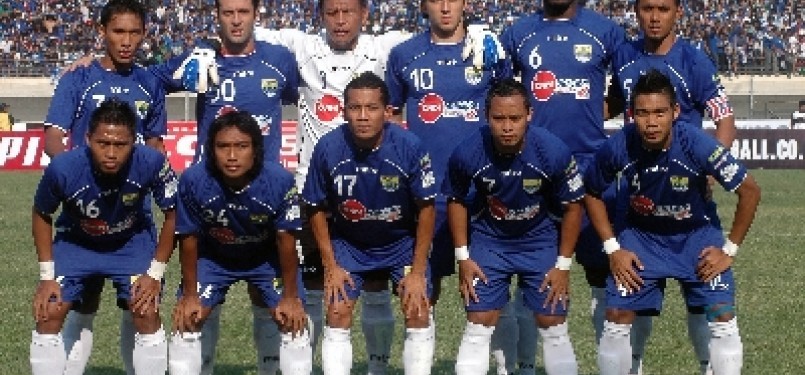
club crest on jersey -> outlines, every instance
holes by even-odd
[[[326,94],[315,103],[315,112],[317,117],[320,121],[327,122],[335,120],[341,113],[343,109],[339,98],[330,94]]]
[[[483,70],[475,67],[476,66],[466,66],[465,69],[465,79],[468,83],[472,85],[476,85],[480,84],[483,78]]]
[[[542,180],[540,179],[523,179],[523,189],[526,193],[530,194],[534,194],[535,193],[541,188]]]
[[[689,183],[689,177],[685,176],[678,176],[674,175],[674,176],[669,177],[672,189],[677,192],[684,192],[688,191]]]
[[[135,109],[137,113],[138,116],[142,119],[146,117],[148,113],[149,109],[149,103],[146,101],[135,101]]]
[[[267,97],[274,97],[276,94],[279,87],[278,79],[261,79],[261,89]]]
[[[399,176],[395,175],[391,176],[381,175],[380,178],[380,182],[383,189],[388,192],[393,192],[399,189]]]
[[[582,63],[586,63],[590,61],[592,57],[593,50],[592,45],[586,44],[580,45],[574,45],[574,55],[577,61]]]
[[[134,204],[137,200],[139,196],[139,193],[134,192],[136,193],[132,193],[124,194],[121,197],[122,203],[127,206],[130,206]]]

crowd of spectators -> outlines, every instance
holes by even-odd
[[[721,72],[729,76],[742,73],[765,74],[805,74],[805,0],[682,0],[686,15],[679,25],[680,36],[706,52],[719,67]],[[104,49],[98,40],[96,23],[105,0],[0,0],[0,75],[25,75],[46,76],[80,56],[99,53]],[[193,46],[199,40],[214,35],[214,0],[144,0],[150,9],[147,34],[138,60],[145,64],[160,62]],[[296,28],[311,33],[319,32],[317,0],[261,0],[259,25],[269,28]],[[379,34],[391,30],[421,31],[427,24],[419,9],[419,0],[369,0],[371,13],[365,32]],[[540,6],[540,0],[468,0],[468,14],[472,22],[486,22],[496,31],[500,31],[520,17],[535,12]],[[588,0],[584,5],[610,17],[623,26],[631,38],[636,37],[637,27],[633,6],[634,0]]]

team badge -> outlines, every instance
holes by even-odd
[[[135,192],[136,193],[132,193],[124,194],[121,197],[122,203],[127,206],[130,206],[134,204],[137,200],[139,196],[139,194]]]
[[[677,176],[675,175],[670,177],[670,181],[672,189],[677,192],[684,192],[688,191],[689,181],[689,177],[685,176]]]
[[[261,79],[261,88],[264,93],[267,97],[273,97],[276,95],[279,85],[277,79]]]
[[[143,119],[147,116],[149,109],[149,103],[146,101],[135,101],[135,108],[138,116],[142,119]]]
[[[387,176],[381,175],[380,178],[381,185],[384,190],[388,192],[393,192],[399,189],[399,176],[395,175],[391,176]]]
[[[483,70],[472,66],[466,66],[465,69],[465,80],[471,85],[478,85],[482,81],[483,77]]]
[[[581,45],[574,45],[574,55],[577,61],[582,62],[580,63],[585,63],[589,62],[592,58],[592,51],[593,53],[592,45],[586,44]]]
[[[534,194],[535,193],[540,189],[542,181],[541,179],[523,179],[523,189],[526,193],[530,194]]]

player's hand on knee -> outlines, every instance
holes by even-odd
[[[136,279],[131,288],[132,292],[132,296],[131,309],[132,313],[143,315],[151,311],[158,312],[161,287],[161,282],[147,275],[141,275]]]
[[[202,306],[198,297],[196,296],[184,296],[179,299],[174,309],[173,316],[173,330],[181,333],[188,332],[199,332],[202,320]]]
[[[429,302],[427,294],[427,281],[424,273],[416,272],[410,272],[401,280],[397,288],[397,292],[401,297],[403,311],[407,319],[415,319],[427,315],[429,308]]]
[[[54,299],[56,304],[56,309],[61,309],[62,300],[61,287],[55,280],[41,280],[37,286],[33,300],[33,315],[36,322],[46,322],[49,317],[48,309],[52,299]]]
[[[721,248],[713,247],[707,247],[700,253],[699,260],[697,267],[697,274],[700,279],[705,282],[709,282],[732,266],[734,258],[724,253]]]
[[[475,290],[475,286],[479,280],[486,284],[488,280],[486,276],[477,264],[472,259],[466,259],[458,262],[459,264],[459,289],[465,305],[469,305],[470,301],[478,303],[479,299]]]
[[[355,289],[354,281],[346,270],[336,264],[334,265],[325,267],[324,275],[325,273],[325,301],[336,301],[340,300],[347,301],[348,297],[346,285],[349,285],[351,289]]]
[[[635,253],[625,249],[620,249],[609,255],[610,269],[616,284],[620,287],[625,288],[628,293],[633,293],[639,290],[643,283],[642,279],[639,275],[638,270],[643,270],[643,265]]]
[[[546,275],[539,289],[539,293],[549,293],[544,303],[543,307],[550,307],[552,313],[555,312],[557,306],[561,305],[563,309],[567,309],[567,304],[569,300],[569,278],[570,270],[561,270],[557,268],[552,268]]]
[[[283,296],[276,307],[273,312],[274,318],[282,332],[291,333],[295,336],[302,333],[307,327],[307,319],[301,299],[297,297],[287,297]]]
[[[216,51],[211,48],[196,47],[185,59],[177,70],[173,74],[173,79],[180,79],[183,87],[187,90],[199,93],[205,93],[208,88],[208,82],[218,85],[219,79],[216,60],[215,62]]]

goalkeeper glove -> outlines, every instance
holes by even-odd
[[[215,58],[216,54],[215,50],[208,48],[196,47],[182,63],[178,69],[173,74],[173,79],[180,79],[183,87],[187,90],[199,93],[206,93],[208,86],[208,81],[214,85],[218,84],[219,78]]]
[[[488,25],[478,24],[474,24],[467,27],[467,34],[465,40],[465,45],[461,55],[464,60],[472,56],[472,64],[479,69],[490,69],[500,60],[505,59],[505,52],[496,35],[490,31]]]

